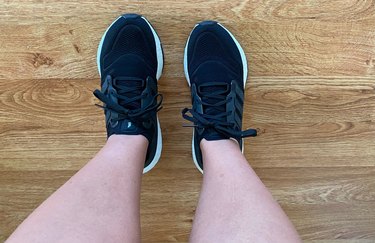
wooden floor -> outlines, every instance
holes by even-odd
[[[181,109],[190,105],[189,90],[184,78],[182,62],[184,44],[194,24],[205,19],[214,19],[222,22],[234,33],[244,48],[249,61],[249,77],[246,96],[244,127],[255,127],[261,131],[259,137],[246,139],[246,157],[294,223],[305,242],[326,243],[360,242],[375,242],[375,0],[215,0],[186,1],[166,0],[156,1],[33,0],[0,0],[0,241],[4,240],[28,214],[88,161],[106,141],[103,112],[93,105],[98,102],[91,93],[99,84],[95,58],[97,45],[106,27],[121,13],[134,12],[145,14],[156,28],[163,43],[165,54],[164,73],[159,83],[165,101],[160,116],[164,139],[164,148],[161,160],[154,170],[144,176],[142,194],[142,238],[144,242],[186,242],[189,235],[202,177],[193,165],[190,149],[191,129],[182,127]]]

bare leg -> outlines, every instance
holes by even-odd
[[[140,135],[133,136],[125,135],[112,135],[99,153],[84,167],[35,210],[17,229],[8,240],[7,243],[20,242],[71,242],[140,242],[140,216],[139,209],[141,178],[148,142],[146,138]]]
[[[190,239],[193,242],[255,242],[259,243],[264,242],[284,242],[288,243],[301,242],[295,229],[281,208],[272,196],[249,165],[246,159],[242,154],[237,143],[231,140],[206,141],[204,138],[201,143],[204,165],[204,176],[202,189]]]

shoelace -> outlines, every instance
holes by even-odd
[[[239,131],[234,129],[235,124],[231,122],[226,122],[224,118],[231,113],[228,111],[224,111],[220,110],[220,108],[232,99],[227,100],[227,90],[220,89],[213,91],[209,92],[205,92],[201,100],[202,105],[205,106],[205,114],[198,113],[192,109],[185,108],[182,110],[182,114],[183,118],[195,124],[193,125],[184,125],[188,127],[209,128],[213,129],[218,133],[230,138],[239,138],[252,137],[257,136],[257,129],[248,129],[243,131]],[[206,84],[209,85],[221,85],[218,83]],[[190,117],[187,113],[191,113]],[[206,102],[210,100],[212,102]]]
[[[106,90],[102,91],[96,90],[92,93],[106,105],[102,106],[97,104],[95,105],[105,110],[109,110],[118,114],[118,118],[111,118],[113,123],[124,119],[128,119],[135,123],[147,120],[162,108],[161,104],[162,104],[163,97],[161,94],[157,94],[152,97],[151,102],[144,107],[137,107],[136,103],[144,98],[147,94],[140,92],[141,94],[130,97],[130,96],[125,94],[134,94],[134,92],[139,91],[140,87],[135,85],[136,86],[128,86],[121,84],[113,84],[113,88],[117,91],[115,92],[107,91],[110,93],[106,95]],[[118,102],[114,102],[111,97],[117,98]],[[106,78],[113,79],[110,76]]]

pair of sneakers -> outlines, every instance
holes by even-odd
[[[143,172],[146,173],[154,167],[160,158],[162,147],[162,136],[157,112],[161,109],[162,95],[158,93],[158,86],[157,82],[161,76],[163,67],[163,51],[161,41],[155,30],[145,17],[135,14],[125,14],[114,21],[105,32],[99,44],[97,56],[97,64],[101,80],[101,90],[95,90],[94,95],[103,103],[108,137],[114,134],[141,135],[145,136],[149,143]],[[200,143],[202,139],[210,140],[233,139],[237,141],[241,149],[243,149],[243,137],[256,136],[256,130],[250,129],[242,132],[242,118],[244,99],[244,89],[247,78],[247,63],[244,51],[233,35],[222,24],[212,21],[204,21],[194,26],[187,41],[184,56],[184,69],[186,78],[191,90],[192,104],[192,109],[186,108],[182,110],[182,117],[193,123],[193,132],[192,153],[194,162],[198,169],[203,173],[203,163]]]

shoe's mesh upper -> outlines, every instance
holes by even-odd
[[[115,61],[121,56],[125,54],[133,54],[138,55],[142,57],[147,60],[152,59],[151,52],[150,48],[148,46],[150,45],[145,38],[140,28],[134,25],[127,25],[120,31],[116,38],[111,50],[108,55],[106,55],[104,60],[105,64],[113,63]]]
[[[210,56],[220,57],[224,58],[225,52],[220,44],[220,42],[215,35],[209,32],[205,32],[207,33],[202,33],[199,37],[196,43],[194,55],[196,59],[204,58]]]

